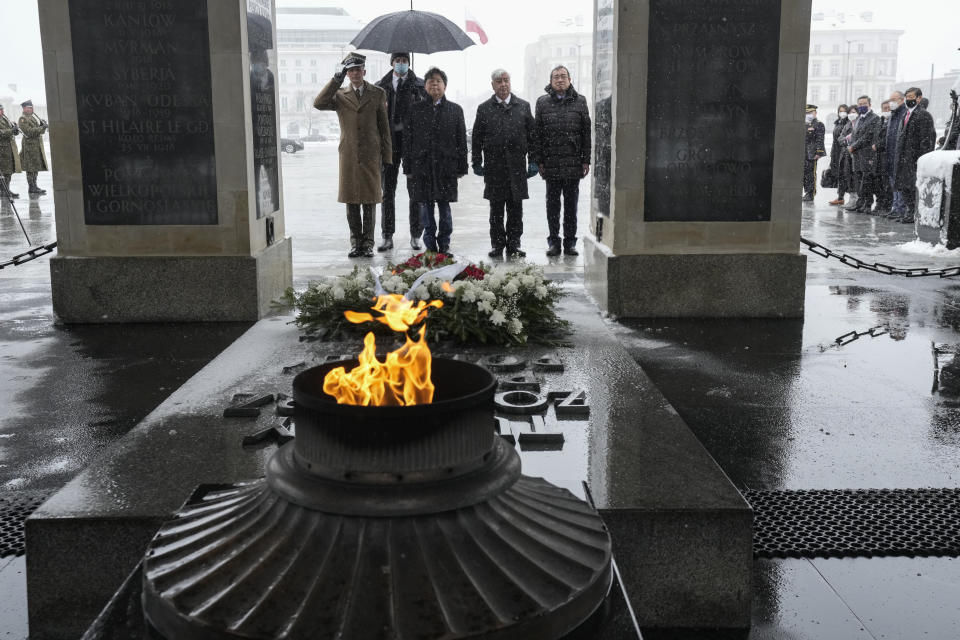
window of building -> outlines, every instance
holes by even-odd
[[[302,74],[299,72],[297,72],[296,75],[296,82],[297,84],[301,84],[302,82]]]
[[[311,83],[313,84],[317,84],[317,74],[315,73],[311,73]]]
[[[281,109],[284,111],[288,110],[288,98],[286,97],[281,97]]]
[[[817,77],[821,76],[821,64],[818,60],[818,62],[814,62],[812,65],[812,76]]]
[[[280,77],[280,79],[282,83],[286,83],[287,81],[287,75],[285,72],[281,72]]]
[[[886,66],[886,60],[877,60],[877,75],[887,75]]]
[[[840,61],[831,61],[830,66],[830,76],[840,76]]]
[[[821,52],[821,45],[819,44],[815,44],[813,53],[816,54],[820,54]]]
[[[865,72],[865,63],[862,61],[857,61],[855,64],[855,72],[854,72],[857,77],[862,77]]]
[[[861,43],[857,45],[857,52],[859,53],[863,53],[865,48],[865,45]]]
[[[836,102],[838,98],[838,88],[835,86],[831,86],[829,89],[829,101],[832,103]]]
[[[556,56],[558,56],[558,57],[563,55],[562,53],[562,49],[561,47],[557,47],[556,50]]]
[[[315,59],[311,59],[310,62],[310,66],[317,66],[317,60]]]
[[[840,48],[839,44],[834,44],[832,47],[832,53],[835,54],[839,54],[840,52]]]
[[[815,104],[820,101],[820,87],[816,87],[811,89],[811,102]]]
[[[888,51],[888,43],[886,42],[882,42],[881,45],[881,53],[887,53]]]
[[[279,65],[282,66],[286,66],[287,62],[287,60],[286,59],[282,59],[279,61]]]
[[[300,66],[302,61],[300,59],[296,59],[294,64],[299,67]]]
[[[896,61],[895,59],[890,61],[890,68],[889,75],[896,75]]]

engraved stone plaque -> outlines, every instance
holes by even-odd
[[[209,43],[206,0],[69,0],[85,221],[89,225],[161,225],[218,224]]]
[[[250,63],[251,113],[253,136],[254,181],[257,219],[279,211],[279,174],[275,77],[270,65],[269,53],[273,48],[273,0],[247,0],[247,23]]]
[[[768,221],[770,217],[773,176],[774,140],[781,3],[770,0],[718,0],[710,3],[679,0],[650,0],[649,55],[647,94],[647,150],[645,180],[645,221]]]

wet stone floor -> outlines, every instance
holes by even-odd
[[[881,276],[808,254],[807,305],[804,321],[744,320],[674,321],[610,321],[610,326],[732,480],[740,489],[907,488],[960,487],[960,402],[935,390],[937,372],[960,342],[960,281]],[[246,329],[244,323],[205,325],[65,326],[55,324],[50,305],[49,261],[44,258],[0,272],[0,455],[0,490],[5,492],[55,490],[133,426]],[[728,638],[921,638],[960,638],[960,562],[954,558],[880,558],[756,560],[753,627],[749,632],[644,630],[647,639]],[[370,260],[349,261],[343,205],[336,204],[336,143],[308,143],[304,152],[283,155],[287,235],[293,238],[295,284],[351,269],[353,264],[380,265],[409,257],[404,188],[398,198],[397,250]],[[827,206],[834,194],[821,192],[814,203],[803,205],[803,235],[858,257],[900,266],[946,267],[960,264],[960,253],[932,252],[915,243],[912,227]],[[469,175],[460,184],[460,202],[454,205],[453,252],[473,260],[488,259],[487,210],[480,179]],[[529,260],[543,265],[551,275],[577,284],[582,278],[581,258],[546,259],[542,182],[534,178],[525,207],[524,244]],[[0,639],[27,637],[24,558],[0,558]],[[18,200],[17,208],[35,245],[55,238],[52,196]],[[11,209],[0,208],[0,262],[27,248]],[[590,200],[585,186],[580,195],[580,229],[585,230]],[[875,333],[840,346],[836,338],[876,327]],[[40,174],[40,185],[50,190],[50,174]]]

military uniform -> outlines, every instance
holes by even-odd
[[[8,195],[15,198],[20,196],[10,190],[10,183],[13,173],[21,173],[21,163],[15,138],[20,132],[17,126],[5,114],[0,116],[0,175],[2,175],[2,182],[0,182],[0,197]],[[0,110],[4,109],[0,104]]]
[[[20,158],[23,171],[27,173],[29,193],[33,195],[40,195],[47,192],[37,186],[37,172],[50,170],[49,169],[44,149],[42,136],[47,130],[47,123],[38,117],[34,112],[29,115],[25,114],[20,116],[18,124],[24,138],[20,152]],[[28,101],[21,104],[22,108],[32,107],[32,102]]]
[[[827,155],[824,147],[825,128],[824,124],[817,120],[815,115],[806,125],[806,131],[803,178],[803,200],[812,201],[816,192],[816,166],[819,159]],[[806,108],[806,114],[815,113],[817,106],[808,104]]]

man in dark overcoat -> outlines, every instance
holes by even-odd
[[[376,85],[385,91],[387,98],[387,109],[392,138],[393,163],[383,167],[383,197],[381,207],[381,230],[383,241],[377,251],[387,251],[393,248],[393,237],[395,230],[395,199],[402,154],[403,130],[404,122],[408,115],[410,105],[427,99],[423,80],[418,78],[410,66],[410,54],[406,52],[396,52],[391,54],[391,69]],[[419,204],[410,197],[408,215],[411,248],[417,250],[421,248],[420,241],[422,230],[420,219]]]
[[[334,76],[315,98],[314,107],[319,110],[335,110],[342,130],[339,151],[339,184],[338,201],[346,204],[348,224],[350,229],[351,249],[347,257],[372,257],[374,244],[375,206],[382,198],[381,166],[393,163],[391,135],[387,114],[386,95],[382,89],[364,80],[365,70],[365,56],[353,52],[346,56]],[[345,77],[349,79],[349,86],[339,89]]]
[[[536,144],[533,160],[538,166],[541,177],[546,181],[546,206],[549,232],[547,256],[560,255],[560,199],[563,195],[563,250],[566,255],[579,255],[576,249],[577,233],[577,207],[579,195],[579,182],[589,173],[592,147],[592,128],[586,98],[577,93],[571,82],[569,71],[562,64],[551,71],[550,82],[545,88],[546,95],[539,97],[535,106]]]
[[[872,111],[871,100],[868,96],[864,95],[858,98],[856,108],[859,115],[854,124],[850,145],[848,149],[853,158],[853,168],[860,186],[855,206],[845,208],[860,213],[871,213],[874,197],[878,189],[876,184],[877,176],[877,154],[875,143],[881,124],[881,118]]]
[[[537,164],[528,161],[528,154],[535,145],[535,125],[529,103],[512,94],[509,72],[498,68],[491,75],[491,84],[495,95],[478,106],[472,132],[472,163],[474,174],[483,177],[485,185],[484,196],[490,203],[490,235],[492,248],[488,256],[502,258],[505,249],[508,259],[527,255],[520,248],[523,225],[522,201],[528,198],[527,179],[538,172]],[[506,208],[506,224],[503,216]]]
[[[46,133],[48,126],[46,122],[34,113],[34,107],[31,99],[21,103],[22,114],[18,121],[18,125],[23,137],[20,155],[22,169],[27,175],[29,194],[36,196],[47,193],[37,185],[37,176],[39,171],[48,171],[49,169],[44,149],[42,136]]]
[[[21,163],[15,137],[20,134],[18,125],[14,123],[5,115],[3,106],[0,104],[0,176],[2,176],[2,183],[0,183],[0,198],[18,198],[19,194],[13,192],[10,183],[13,174],[21,172]]]
[[[902,193],[904,208],[904,212],[900,219],[901,223],[913,223],[916,211],[916,196],[917,162],[920,156],[934,150],[936,141],[936,130],[932,116],[918,105],[923,92],[915,86],[905,92],[905,105],[907,109],[898,135],[895,188]]]
[[[824,139],[825,135],[825,125],[817,119],[817,105],[806,104],[806,128],[803,179],[803,201],[813,201],[816,190],[816,169],[817,161],[826,155]]]

